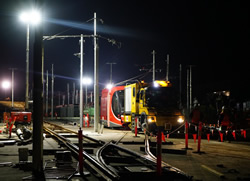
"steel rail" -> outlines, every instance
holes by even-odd
[[[94,158],[90,155],[84,151],[83,152],[83,156],[85,160],[85,164],[87,160],[89,166],[93,169],[105,179],[108,180],[118,180],[117,175],[116,175],[109,170],[107,169]],[[48,128],[44,127],[44,130],[49,133],[55,137],[60,141],[69,149],[73,152],[74,152],[74,154],[78,156],[79,152],[79,147],[74,144],[70,142],[71,141],[58,134],[54,131]],[[78,159],[77,157],[76,159]]]
[[[100,143],[101,148],[100,147],[96,153],[96,159],[91,156],[84,151],[83,152],[83,156],[85,159],[85,161],[83,161],[98,173],[104,178],[107,180],[118,180],[122,179],[121,177],[125,176],[123,171],[121,174],[116,169],[116,167],[110,166],[106,164],[104,158],[103,160],[103,156],[106,154],[104,150],[107,149],[111,149],[107,151],[109,152],[111,150],[116,149],[132,156],[136,159],[139,165],[144,166],[151,169],[152,170],[156,169],[156,162],[157,160],[155,156],[151,153],[150,148],[148,137],[149,136],[145,135],[145,153],[148,155],[142,155],[138,153],[125,148],[119,146],[115,143],[110,142],[105,144],[101,144],[101,143],[105,143],[102,141],[93,139],[93,138],[89,139],[99,143]],[[182,171],[164,162],[162,162],[163,174],[175,178],[183,180],[191,180],[191,177],[187,175]],[[77,155],[78,155],[78,150],[79,150],[78,146],[77,146],[73,144],[69,140],[53,131],[47,128],[44,128],[63,143],[73,152]],[[49,123],[50,124],[55,126],[63,130],[68,131],[71,133],[77,134],[77,132],[71,130],[57,125]],[[122,163],[120,167],[123,167]],[[128,171],[129,175],[130,171]]]
[[[59,129],[64,130],[70,133],[76,134],[77,136],[78,132],[76,131],[74,131],[70,129],[68,129],[62,126],[60,126],[56,124],[50,122],[44,121],[44,123],[46,123],[59,128]],[[83,135],[83,138],[85,138],[96,143],[101,144],[99,145],[103,145],[106,143],[104,141],[98,140],[95,139],[85,135]]]
[[[105,144],[99,149],[98,150],[96,153],[96,157],[97,159],[104,167],[112,172],[114,172],[111,168],[110,170],[110,166],[109,168],[105,162],[102,157],[102,153],[105,148],[107,148],[107,146],[111,143],[107,143]],[[115,173],[117,176],[117,178],[121,177],[115,172]]]

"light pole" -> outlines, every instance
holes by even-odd
[[[21,21],[26,23],[27,25],[26,42],[26,82],[25,99],[25,109],[28,110],[29,108],[28,102],[29,98],[29,28],[30,24],[37,25],[41,20],[40,14],[36,11],[32,11],[30,12],[24,12],[20,15],[20,19]]]
[[[12,91],[12,109],[14,106],[14,71],[17,69],[15,68],[10,68],[11,71],[12,69],[12,79],[11,83]]]

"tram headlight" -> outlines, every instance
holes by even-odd
[[[179,123],[183,123],[184,122],[184,118],[185,117],[182,116],[178,117],[177,122]]]
[[[156,122],[156,120],[155,116],[148,116],[148,120],[147,118],[148,122],[148,123],[155,122]]]

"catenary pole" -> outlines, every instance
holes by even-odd
[[[192,108],[192,67],[190,64],[190,74],[189,78],[190,86],[189,84],[190,91],[189,89],[190,97],[189,95],[190,99],[190,103],[189,101],[190,105],[189,108],[191,112]]]
[[[46,100],[45,111],[47,117],[48,115],[48,69],[46,72]]]
[[[152,69],[153,73],[152,80],[154,83],[155,79],[155,54],[156,54],[155,50],[152,51],[153,57],[153,71]]]
[[[83,77],[83,45],[84,41],[83,38],[83,34],[81,34],[80,43],[81,43],[80,48],[80,127],[84,126],[83,125],[83,87],[82,83],[83,85],[83,79],[82,81]]]
[[[53,112],[54,110],[53,109],[53,105],[55,104],[53,104],[54,90],[54,68],[52,63],[52,75],[51,90],[51,120],[53,120]]]
[[[70,103],[70,96],[69,87],[69,83],[67,83],[67,105],[71,104]]]
[[[189,94],[190,96],[189,92],[190,88],[189,90],[189,76],[190,76],[189,72],[189,68],[187,68],[187,115],[189,115],[190,111],[190,107],[189,107],[190,105],[190,101]]]
[[[166,63],[167,63],[166,68],[166,81],[169,81],[169,54],[167,54],[167,58]]]
[[[35,31],[34,52],[34,56],[33,73],[34,89],[33,110],[33,143],[32,147],[33,151],[32,158],[32,162],[33,174],[34,180],[45,180],[44,178],[43,167],[43,62],[44,60],[42,54],[43,48],[42,44],[43,44],[42,40],[43,34],[42,27],[43,27],[40,23],[40,25],[35,27]],[[38,9],[42,9],[42,0],[37,0],[36,3]]]
[[[28,102],[29,98],[29,23],[27,23],[27,28],[26,43],[26,83],[25,98],[25,109],[28,110],[29,108]]]
[[[179,68],[179,103],[180,101],[179,106],[180,110],[182,107],[182,66],[180,63]]]
[[[99,119],[99,84],[99,69],[98,71],[99,63],[99,57],[98,52],[99,54],[99,49],[97,39],[97,35],[96,31],[97,27],[96,22],[96,13],[94,13],[94,131],[97,132],[99,131],[98,127]]]

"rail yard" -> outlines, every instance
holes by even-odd
[[[130,130],[114,129],[105,128],[99,133],[93,132],[93,126],[82,128],[82,134],[83,144],[79,146],[79,127],[75,124],[71,122],[54,121],[44,123],[44,138],[43,142],[44,164],[44,172],[46,180],[117,180],[138,179],[151,180],[156,178],[159,180],[250,180],[249,163],[249,156],[250,146],[249,142],[243,142],[233,141],[229,143],[225,141],[220,143],[216,140],[210,140],[202,139],[200,151],[197,153],[197,140],[195,144],[194,139],[189,139],[188,150],[185,146],[185,137],[175,138],[171,136],[162,140],[162,160],[160,174],[157,165],[157,159],[154,155],[156,154],[157,142],[155,136],[142,133],[138,133],[136,137]],[[8,139],[9,134],[1,134],[0,162],[1,168],[0,180],[32,180],[31,164],[32,146],[28,139],[22,143],[15,133],[12,133],[12,138]],[[83,155],[79,157],[81,146],[83,147]],[[82,161],[83,169],[79,166]],[[79,176],[82,169],[84,171]],[[84,158],[81,161],[80,157]]]

